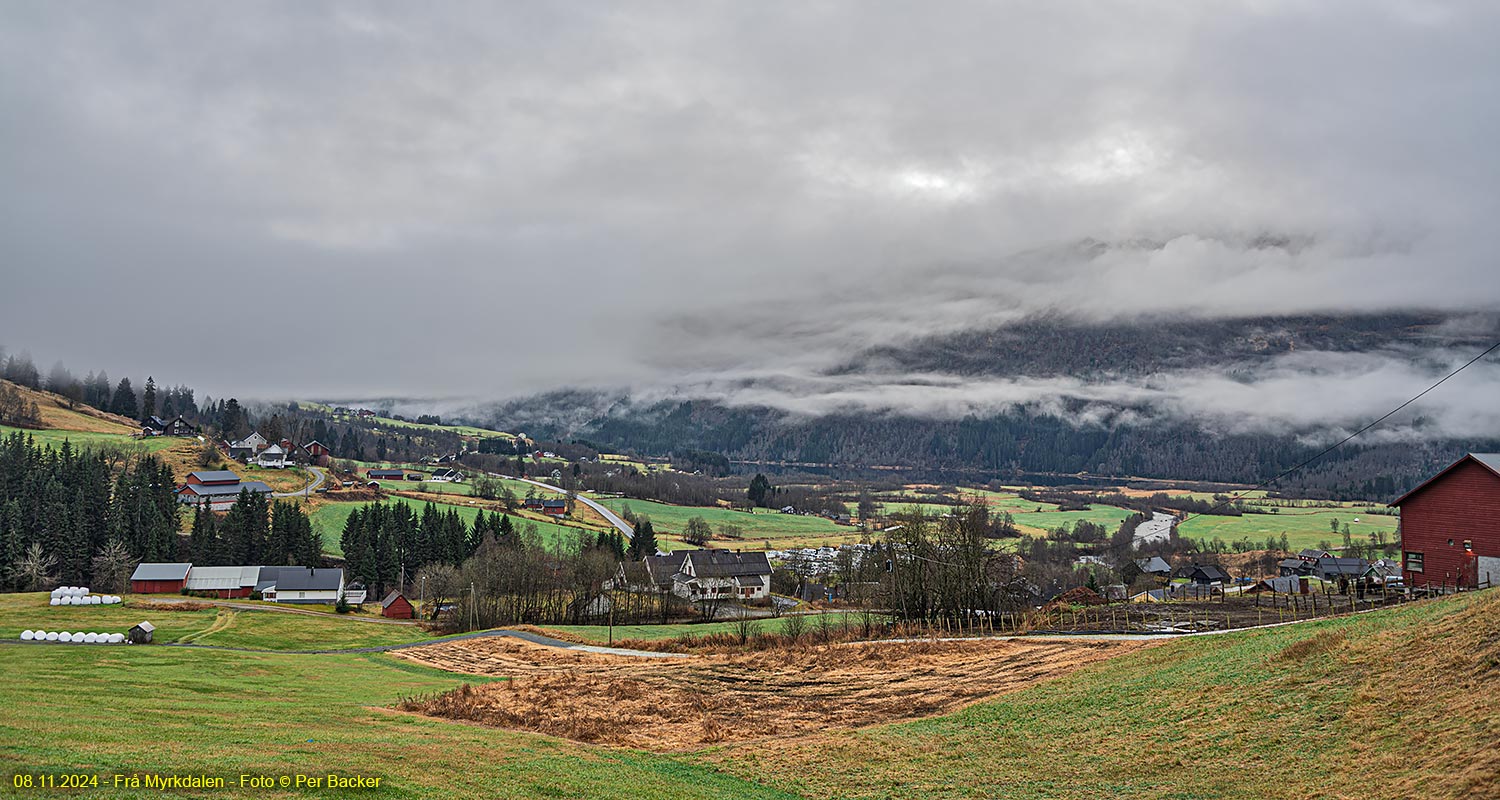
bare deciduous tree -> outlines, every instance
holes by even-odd
[[[22,585],[29,591],[41,591],[56,582],[57,557],[44,551],[41,544],[34,541],[16,563],[16,573]]]
[[[138,563],[132,556],[125,544],[118,539],[113,539],[93,558],[93,587],[99,591],[110,592],[124,592],[128,587],[129,580]]]

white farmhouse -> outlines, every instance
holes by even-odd
[[[770,597],[771,568],[764,552],[742,553],[724,550],[694,550],[687,553],[677,574],[673,576],[673,593],[690,600],[721,599],[753,600]]]

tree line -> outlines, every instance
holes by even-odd
[[[31,438],[16,431],[0,441],[0,586],[10,589],[35,590],[58,584],[93,585],[101,575],[117,576],[121,560],[174,561],[178,555],[180,508],[173,493],[175,486],[170,468],[153,455],[117,448],[76,448],[67,440],[59,447],[37,445]],[[98,563],[99,557],[113,555],[112,563]],[[100,585],[100,589],[123,589]]]

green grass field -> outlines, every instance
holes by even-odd
[[[1285,532],[1292,551],[1315,547],[1324,540],[1337,548],[1343,545],[1342,534],[1330,530],[1330,521],[1336,519],[1342,524],[1349,523],[1354,542],[1368,543],[1371,532],[1385,531],[1389,541],[1396,542],[1399,518],[1394,516],[1361,514],[1357,509],[1284,509],[1276,514],[1248,514],[1238,517],[1204,515],[1187,520],[1178,527],[1179,535],[1204,542],[1219,538],[1228,543],[1247,537],[1253,542],[1262,543],[1269,537],[1278,537]]]
[[[224,796],[270,798],[312,797],[469,798],[589,797],[594,798],[784,798],[794,796],[724,775],[685,759],[603,749],[548,738],[427,719],[389,710],[402,697],[436,692],[483,680],[422,667],[381,654],[310,656],[236,653],[162,647],[2,646],[0,668],[22,678],[0,685],[0,754],[7,796],[52,797],[60,792],[13,789],[10,774],[87,773],[106,776],[98,790],[66,795],[112,798]],[[326,775],[332,772],[382,778],[380,788],[368,790],[240,789],[238,775]],[[109,776],[116,773],[207,774],[231,779],[224,790],[148,792],[112,787]]]
[[[782,514],[772,510],[760,509],[753,513],[714,507],[677,506],[643,500],[611,498],[600,502],[618,514],[627,505],[638,515],[649,516],[657,531],[675,535],[681,533],[689,519],[696,516],[704,518],[716,531],[723,524],[737,525],[744,529],[747,543],[757,540],[823,535],[856,534],[857,530],[849,526],[842,526],[822,517]],[[719,539],[721,546],[728,540]]]
[[[37,444],[58,447],[65,441],[71,441],[74,447],[102,445],[131,448],[143,448],[148,452],[158,452],[184,440],[177,437],[160,437],[136,438],[121,434],[60,430],[33,430],[0,425],[0,438],[16,432],[32,437]]]
[[[197,644],[270,650],[343,649],[411,643],[432,638],[417,626],[366,622],[351,617],[306,615],[273,610],[259,611],[217,608],[194,611],[167,611],[151,607],[144,596],[125,596],[126,604],[105,606],[49,606],[47,593],[0,594],[0,639],[15,639],[22,630],[125,633],[138,622],[149,621],[155,626],[154,641],[161,643],[188,642]],[[151,598],[188,601],[192,599],[157,595]]]

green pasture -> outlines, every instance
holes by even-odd
[[[159,452],[183,441],[181,437],[150,437],[138,438],[123,434],[59,430],[33,430],[0,425],[0,437],[8,436],[14,432],[19,432],[32,438],[38,445],[60,447],[64,441],[70,441],[74,447],[107,446],[129,448],[143,448],[148,452]]]
[[[850,526],[843,526],[821,517],[784,514],[768,509],[758,509],[753,513],[716,507],[679,506],[644,500],[617,498],[610,498],[599,502],[619,514],[626,505],[636,514],[649,517],[657,531],[679,536],[691,517],[702,517],[717,533],[722,525],[737,525],[744,529],[746,542],[795,536],[857,534],[857,530]],[[721,546],[732,540],[717,539]]]
[[[1253,542],[1263,542],[1269,537],[1287,535],[1291,549],[1313,548],[1325,540],[1336,548],[1343,546],[1342,532],[1335,533],[1330,527],[1330,521],[1337,519],[1341,525],[1348,522],[1354,542],[1368,543],[1371,532],[1385,531],[1389,542],[1397,541],[1398,517],[1382,515],[1371,516],[1359,513],[1358,509],[1283,509],[1277,514],[1246,514],[1242,516],[1221,516],[1207,515],[1192,517],[1178,526],[1179,535],[1204,542],[1217,538],[1229,543],[1247,537]]]

